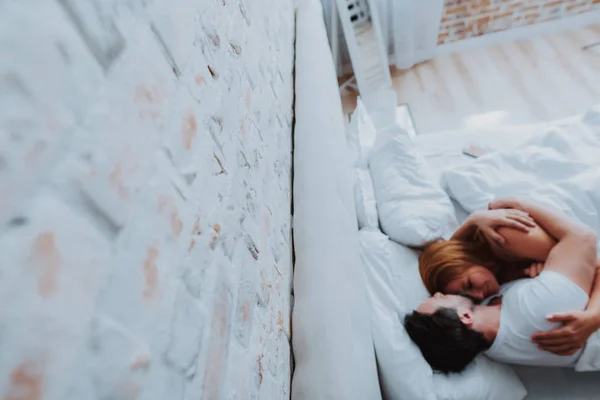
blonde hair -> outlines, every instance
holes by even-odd
[[[479,241],[469,242],[457,240],[442,240],[431,244],[425,247],[419,257],[419,271],[422,279],[428,291],[432,294],[439,292],[443,292],[449,283],[463,275],[471,266],[478,265],[486,268],[496,276],[500,268],[499,261],[492,252],[489,246],[483,241]]]

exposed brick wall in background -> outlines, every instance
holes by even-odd
[[[289,397],[290,374],[291,200],[291,145],[294,19],[291,0],[35,0],[0,2],[0,219],[0,399],[284,399]]]
[[[445,0],[445,8],[439,35],[437,43],[442,44],[505,30],[576,15],[593,10],[600,9],[600,0]]]

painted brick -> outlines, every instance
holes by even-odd
[[[166,360],[183,374],[192,375],[195,371],[189,369],[195,367],[195,362],[201,349],[201,341],[205,323],[205,317],[199,304],[181,287],[177,294],[172,322],[171,322],[169,343],[166,354]]]
[[[128,330],[125,326],[105,315],[100,314],[95,316],[92,326],[92,333],[89,353],[83,353],[91,359],[89,375],[94,385],[94,394],[99,398],[130,398],[136,396],[145,385],[150,367],[159,362],[160,358],[152,355],[148,343]],[[82,357],[82,362],[87,361]]]
[[[91,325],[96,302],[110,270],[111,260],[111,250],[109,241],[89,223],[84,216],[66,206],[58,198],[42,191],[30,205],[21,224],[14,226],[0,238],[0,250],[3,256],[0,265],[1,280],[0,287],[0,300],[12,306],[3,308],[0,314],[2,325],[2,339],[6,346],[0,362],[0,383],[3,393],[11,390],[7,386],[14,375],[38,375],[43,382],[44,397],[61,398],[65,391],[65,387],[76,374],[80,354],[85,351],[91,331]],[[23,372],[23,368],[28,371],[32,369],[37,372]]]
[[[227,381],[225,378],[229,352],[231,327],[231,321],[233,309],[232,300],[232,294],[229,289],[229,285],[224,277],[219,280],[214,292],[215,298],[214,304],[212,310],[212,317],[210,335],[208,339],[206,357],[203,364],[205,367],[197,372],[203,375],[203,381],[204,395],[208,398],[221,398],[226,387]]]
[[[29,96],[29,100],[39,108],[43,106],[50,107],[60,107],[70,112],[76,117],[80,117],[93,100],[96,91],[103,82],[102,70],[90,52],[88,47],[61,6],[55,1],[35,0],[29,3],[13,2],[3,4],[2,19],[11,23],[3,23],[1,29],[3,40],[0,47],[3,53],[11,55],[2,59],[2,73],[18,77],[21,87]],[[25,31],[21,30],[24,25],[32,28]],[[12,45],[18,42],[18,46]],[[44,69],[40,70],[42,64]]]
[[[445,7],[438,37],[438,44],[448,43],[473,37],[502,31],[511,28],[525,26],[571,16],[594,10],[600,9],[600,2],[596,0],[489,0],[468,2],[451,0],[445,0]],[[455,24],[447,24],[452,20]]]
[[[0,361],[0,397],[6,399],[245,399],[287,399],[290,393],[291,357],[289,344],[292,270],[291,217],[291,179],[294,19],[292,0],[268,0],[258,3],[246,0],[172,0],[32,0],[26,5],[12,1],[1,6],[0,25],[2,59],[0,69],[0,300],[12,306],[0,309],[3,352]]]

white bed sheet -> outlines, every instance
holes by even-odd
[[[507,150],[523,143],[540,130],[546,128],[546,124],[491,129],[459,130],[416,136],[413,140],[418,151],[423,155],[427,162],[427,170],[432,180],[439,181],[442,170],[449,166],[459,166],[473,162],[474,158],[464,155],[462,150],[473,145],[492,150]],[[458,222],[462,223],[468,215],[460,205],[453,201]]]
[[[464,130],[417,136],[414,140],[416,147],[427,160],[428,170],[432,178],[438,180],[443,168],[461,165],[471,162],[475,159],[462,154],[462,149],[471,145],[486,147],[495,150],[508,150],[518,146],[529,139],[537,132],[545,130],[554,125],[568,124],[577,122],[582,116],[570,118],[545,124],[515,127],[472,130]],[[566,399],[589,400],[600,400],[600,372],[576,372],[571,369],[518,366],[514,366],[514,370],[518,374],[529,393],[526,400],[561,400]],[[468,214],[455,202],[455,208],[458,220],[462,222]]]

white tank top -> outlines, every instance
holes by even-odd
[[[499,293],[503,296],[499,329],[496,337],[490,349],[484,353],[493,360],[504,363],[539,366],[573,366],[581,355],[581,351],[571,356],[559,356],[539,349],[536,344],[531,342],[531,336],[538,331],[548,331],[561,325],[557,323],[549,323],[546,318],[553,313],[558,313],[584,310],[589,300],[588,295],[583,289],[562,274],[552,271],[543,271],[539,276],[533,279],[522,279],[502,285]]]

